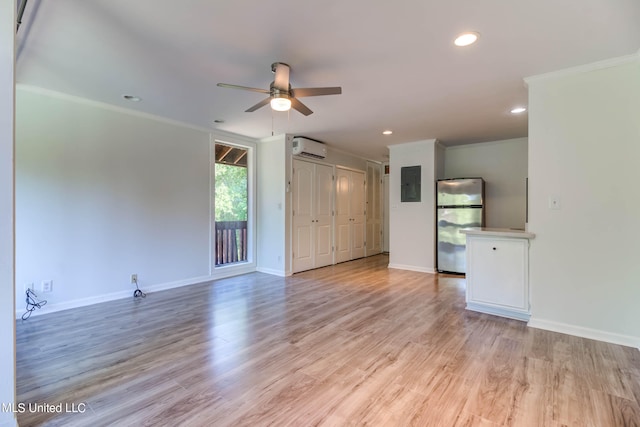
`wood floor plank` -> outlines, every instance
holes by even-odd
[[[19,403],[84,404],[85,413],[32,411],[17,414],[20,426],[317,426],[594,426],[640,426],[640,354],[638,350],[525,327],[525,323],[464,310],[465,277],[388,269],[388,256],[381,255],[297,274],[287,278],[256,273],[150,294],[144,299],[126,299],[34,317],[17,325],[17,390]]]

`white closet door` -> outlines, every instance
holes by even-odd
[[[365,173],[355,171],[351,171],[350,204],[350,212],[352,233],[351,252],[351,259],[361,258],[365,256],[365,234],[366,218],[365,211],[366,207],[365,196]]]
[[[292,220],[293,226],[293,272],[298,272],[314,268],[314,264],[313,223],[314,164],[294,159],[293,164],[294,169],[292,190],[293,194],[293,216]]]
[[[314,201],[315,221],[314,226],[315,234],[314,238],[315,242],[314,254],[315,258],[314,266],[315,268],[333,264],[333,251],[332,253],[333,240],[333,166],[317,164],[315,174],[315,188]]]
[[[336,175],[336,262],[342,262],[366,256],[365,255],[365,226],[366,222],[365,213],[365,172],[355,171],[337,168]]]
[[[350,190],[351,186],[350,171],[341,168],[337,168],[336,173],[336,215],[335,219],[336,227],[336,262],[343,262],[351,259],[351,228],[350,205]]]

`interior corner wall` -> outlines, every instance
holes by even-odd
[[[390,154],[390,175],[389,182],[390,224],[389,267],[394,268],[434,273],[436,272],[435,255],[435,191],[436,169],[436,140],[433,139],[389,146]],[[401,202],[401,167],[421,166],[421,202]]]
[[[638,164],[640,156],[640,61],[636,55],[619,63],[527,79],[529,87],[529,189],[530,201],[529,230],[536,234],[530,247],[531,326],[640,347],[640,263],[638,257],[640,202],[638,187]],[[555,200],[560,209],[553,209],[549,200]]]
[[[283,276],[292,274],[289,260],[287,216],[289,203],[288,199],[290,195],[287,188],[289,166],[287,166],[287,150],[286,135],[282,134],[262,140],[257,145],[257,208],[258,218],[257,229],[258,235],[257,240],[258,244],[257,267],[258,271]]]
[[[435,176],[436,180],[445,178],[446,154],[446,147],[440,143],[436,141],[435,147],[436,157],[436,171]]]
[[[528,167],[528,138],[521,138],[466,145],[447,147],[445,155],[445,178],[482,177],[485,181],[486,226],[492,228],[525,228],[526,216],[526,182]]]
[[[16,356],[15,287],[14,239],[15,235],[14,192],[14,118],[15,106],[14,101],[15,43],[16,1],[2,1],[0,5],[0,171],[0,373],[0,427],[17,427],[16,413],[2,408],[15,408],[16,403]]]
[[[134,289],[129,276],[136,273],[141,289],[210,277],[210,133],[196,129],[65,96],[58,96],[18,86],[16,108],[16,264],[17,311],[24,311],[24,285],[33,283],[38,290],[43,280],[53,280],[53,292],[38,295],[49,302],[46,307],[71,307],[131,295]]]

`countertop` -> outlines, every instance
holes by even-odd
[[[524,230],[513,229],[491,228],[479,228],[473,228],[461,229],[459,232],[464,234],[471,235],[492,236],[497,237],[507,237],[514,238],[533,239],[535,236],[535,234]]]

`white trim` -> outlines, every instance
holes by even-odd
[[[209,195],[210,201],[209,206],[210,210],[209,215],[209,270],[212,275],[218,276],[217,272],[227,268],[234,268],[235,265],[216,267],[215,262],[215,153],[215,145],[218,144],[232,146],[247,150],[247,244],[248,248],[247,259],[247,264],[249,264],[254,272],[257,265],[257,172],[256,168],[257,158],[257,145],[256,141],[250,138],[246,138],[236,135],[220,131],[215,133],[210,134],[209,151]]]
[[[528,323],[529,327],[557,332],[580,337],[622,345],[631,347],[640,348],[640,337],[636,337],[583,327],[544,319],[535,318],[531,318]]]
[[[447,151],[452,150],[463,149],[467,149],[471,147],[482,147],[505,144],[514,143],[515,140],[519,142],[523,140],[528,140],[527,136],[523,137],[500,140],[482,142],[467,144],[463,144],[448,146],[442,146]]]
[[[16,67],[16,27],[17,1],[12,0],[0,2],[0,87],[0,295],[0,364],[0,404],[16,405],[16,324],[10,313],[16,309],[16,206],[15,200],[16,142],[16,100],[15,81],[17,72]],[[17,427],[16,413],[0,411],[0,427]]]
[[[287,274],[284,270],[280,270],[268,268],[262,268],[260,267],[255,270],[258,272],[273,275],[281,277],[286,277],[292,274]]]
[[[206,128],[156,115],[135,110],[120,106],[64,93],[36,86],[21,83],[17,83],[16,88],[24,91],[51,97],[103,109],[148,119],[180,127],[187,128],[207,133],[211,133],[215,131],[213,128]]]
[[[523,321],[527,322],[530,318],[530,314],[516,310],[485,305],[471,302],[467,302],[466,307],[467,310],[489,314]]]
[[[238,142],[257,144],[258,139],[249,137],[218,129],[203,127],[153,114],[147,113],[117,105],[107,103],[64,93],[36,86],[21,83],[17,83],[16,88],[24,91],[51,97],[107,110],[148,119],[167,124],[211,134],[213,138],[222,141],[232,140]]]
[[[416,146],[421,146],[425,144],[426,143],[434,143],[434,147],[436,143],[440,143],[439,140],[435,139],[423,139],[425,140],[414,141],[387,145],[387,148],[390,150],[395,148],[411,146],[413,145]]]
[[[141,287],[141,290],[146,293],[151,293],[187,286],[208,282],[214,282],[218,280],[238,275],[250,273],[255,271],[254,266],[244,264],[240,265],[229,266],[229,269],[216,270],[215,276],[213,275],[196,277],[187,279]],[[46,305],[41,309],[33,312],[31,316],[36,316],[60,311],[82,307],[120,299],[129,298],[133,297],[133,289],[82,298],[56,304]],[[24,308],[20,309],[16,308],[16,319],[20,319],[25,312]]]
[[[346,166],[339,165],[335,164],[337,165],[334,165],[335,169],[341,169],[347,171],[351,171],[365,174],[365,183],[366,181],[366,171],[364,170]]]
[[[432,274],[437,274],[436,270],[432,268],[420,267],[421,266],[406,265],[393,263],[389,263],[388,268],[392,269],[396,269],[412,271],[425,273]]]
[[[65,310],[87,306],[110,301],[132,297],[134,290],[126,290],[72,300],[56,304],[46,305],[32,313],[32,316],[36,316]],[[172,282],[164,283],[141,288],[146,293],[155,292],[200,283],[214,279],[209,276],[203,276],[195,278]],[[16,319],[20,319],[25,309],[20,310],[16,310]]]
[[[526,87],[533,82],[550,79],[557,78],[588,72],[634,63],[640,60],[640,50],[637,53],[596,62],[573,67],[546,73],[527,77],[524,78],[525,86]]]
[[[260,140],[258,139],[218,129],[210,130],[212,135],[212,139],[221,143],[230,143],[238,145],[245,144],[252,144],[255,149]]]

